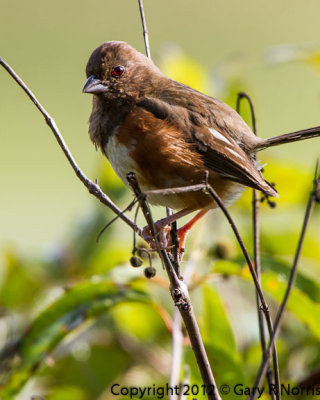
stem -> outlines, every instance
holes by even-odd
[[[172,351],[170,371],[170,387],[173,388],[179,385],[179,380],[182,362],[183,341],[182,324],[181,316],[178,308],[174,307],[173,315],[172,334]],[[181,277],[180,271],[179,254],[178,256],[179,243],[177,229],[177,223],[175,220],[171,225],[170,235],[172,244],[171,254],[172,258],[172,263],[174,267],[176,273],[179,278]],[[178,400],[177,392],[169,395],[169,400]],[[169,208],[167,208],[167,216],[172,215],[172,210]]]
[[[259,202],[257,190],[254,189],[252,202],[253,218],[254,250],[254,261],[256,274],[260,285],[261,285],[261,271],[260,248],[259,210]],[[263,313],[261,306],[261,302],[257,290],[256,291],[256,301],[258,320],[259,332],[263,358],[265,357],[266,351],[266,341],[264,328]],[[255,111],[252,99],[245,92],[239,92],[237,100],[237,112],[240,113],[240,104],[242,99],[246,99],[248,102],[250,107],[252,122],[252,130],[257,137],[257,131]],[[280,382],[278,360],[276,346],[273,346],[273,362],[276,387],[276,394],[271,390],[271,396],[272,400],[281,398],[280,393]],[[269,365],[267,373],[268,388],[273,387],[273,376],[271,367]],[[268,324],[268,327],[270,338],[273,330],[272,325],[270,320]],[[254,160],[256,157],[254,154]]]
[[[257,291],[262,304],[262,309],[265,315],[268,325],[272,325],[270,317],[269,310],[262,291],[261,286],[258,280],[254,267],[247,250],[236,226],[231,216],[218,195],[210,185],[206,181],[206,183],[195,185],[177,188],[158,190],[150,191],[143,193],[144,196],[155,193],[167,195],[173,193],[184,193],[190,191],[203,191],[208,193],[216,202],[226,217],[236,237],[244,255],[251,273]],[[271,337],[272,332],[271,330],[270,335]]]
[[[178,380],[181,367],[181,356],[183,344],[183,339],[181,321],[181,316],[176,306],[174,312],[173,320],[172,339],[172,346],[173,350],[171,367],[170,380],[170,387],[173,387],[178,384]],[[196,263],[194,259],[191,254],[188,260],[184,269],[184,282],[188,289],[193,273],[196,268]],[[173,396],[169,399],[172,400],[177,399],[177,396]],[[184,397],[181,392],[180,398]],[[183,382],[182,385],[183,388]]]
[[[90,194],[94,195],[102,203],[110,209],[120,218],[140,235],[141,235],[141,228],[134,223],[127,215],[123,213],[101,189],[98,184],[91,181],[82,171],[74,159],[61,134],[54,120],[40,103],[32,92],[22,80],[8,64],[0,57],[0,63],[4,68],[24,91],[38,109],[45,119],[47,124],[53,133],[59,145],[77,176],[87,188]]]
[[[253,217],[254,239],[254,260],[256,272],[260,285],[261,283],[261,274],[260,251],[259,228],[259,201],[257,191],[253,189]],[[263,312],[261,308],[261,304],[257,291],[256,293],[256,300],[259,326],[260,340],[262,350],[263,360],[266,356],[266,351],[267,351],[263,317]],[[276,395],[273,390],[271,393],[271,399],[279,398],[280,394],[280,385],[279,372],[277,354],[276,350],[276,346],[273,346],[273,362],[275,374],[276,386],[279,390],[276,391]],[[272,369],[271,369],[270,364],[267,372],[267,376],[268,386],[270,389],[274,385]]]
[[[252,123],[252,130],[255,135],[257,135],[256,117],[255,112],[254,106],[252,100],[249,95],[244,92],[239,92],[238,94],[236,108],[237,111],[240,115],[240,103],[242,99],[246,99],[248,101],[250,108]]]
[[[273,335],[270,337],[270,341],[267,349],[266,354],[260,366],[254,386],[259,386],[266,373],[267,367],[269,363],[270,355],[272,347],[273,347],[286,306],[296,278],[297,270],[298,263],[301,255],[302,248],[306,233],[307,228],[310,218],[315,202],[319,202],[320,177],[318,177],[319,169],[319,160],[318,160],[316,168],[313,191],[310,194],[308,202],[306,209],[301,232],[298,242],[297,248],[294,259],[287,287],[282,301],[277,314],[274,325]],[[255,400],[257,395],[258,394],[253,393],[250,400]]]
[[[149,44],[148,35],[144,13],[143,4],[142,0],[138,0],[141,19],[143,29],[143,33],[145,45],[146,53],[147,57],[151,59]]]
[[[210,195],[215,201],[218,205],[227,219],[234,233],[241,248],[247,263],[250,271],[253,278],[254,283],[262,305],[263,310],[267,321],[271,319],[270,318],[269,309],[265,299],[252,262],[243,241],[235,224],[231,216],[218,195],[211,186],[207,183],[207,191]]]
[[[142,193],[137,181],[134,173],[128,173],[127,178],[129,183],[139,201],[142,210],[148,225],[156,242],[156,247],[159,255],[165,268],[170,281],[170,290],[175,304],[178,308],[184,323],[190,339],[192,347],[194,353],[199,367],[203,382],[208,390],[207,394],[208,400],[221,400],[209,362],[201,336],[200,332],[194,313],[187,286],[179,279],[165,249],[160,248],[157,238],[157,231],[151,212],[150,208],[146,200],[146,195]]]

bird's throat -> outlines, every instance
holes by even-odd
[[[94,96],[93,102],[93,106],[89,121],[89,131],[90,137],[94,144],[98,147],[104,152],[106,146],[110,137],[115,134],[118,128],[121,124],[129,112],[131,107],[129,103],[119,104],[113,101],[112,102],[99,96]]]

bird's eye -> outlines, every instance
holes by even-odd
[[[125,68],[123,66],[119,65],[120,66],[117,66],[113,68],[111,74],[112,72],[112,76],[116,77],[120,77],[125,72]]]

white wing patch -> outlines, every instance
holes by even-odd
[[[214,129],[213,128],[209,128],[209,130],[213,136],[217,139],[221,141],[223,141],[228,144],[231,145],[233,144],[225,137],[220,133]]]
[[[244,161],[246,161],[245,158],[240,155],[240,154],[233,150],[229,148],[226,148],[227,152],[228,151],[237,157],[243,160]]]
[[[232,139],[230,140],[226,138],[226,137],[216,130],[212,128],[209,128],[209,130],[214,137],[220,141],[222,141],[231,146],[234,148],[235,144]],[[244,161],[246,161],[246,159],[240,154],[235,150],[229,147],[225,147],[225,150],[231,153],[238,158]]]

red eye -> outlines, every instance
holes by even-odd
[[[121,65],[114,67],[112,70],[112,76],[116,77],[120,77],[125,71],[125,68],[122,66]]]

